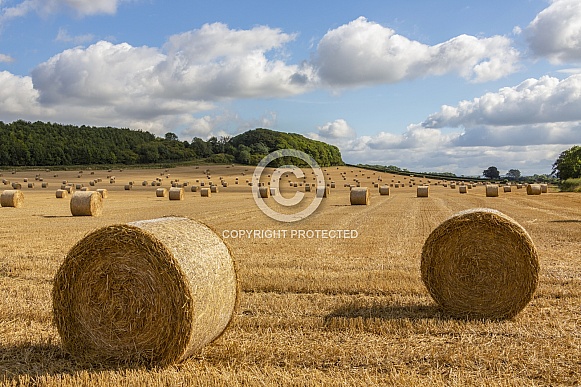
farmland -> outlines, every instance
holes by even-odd
[[[6,384],[89,385],[315,385],[577,385],[581,383],[581,194],[554,192],[530,197],[523,188],[501,193],[499,197],[486,197],[484,185],[478,185],[463,194],[432,179],[428,198],[416,198],[416,185],[410,186],[409,177],[345,167],[329,167],[325,172],[327,181],[336,181],[336,187],[311,216],[294,223],[282,223],[265,216],[255,204],[250,187],[244,182],[252,176],[252,167],[214,165],[163,170],[66,171],[39,172],[49,188],[27,188],[23,182],[24,204],[22,208],[0,208],[0,381]],[[161,369],[80,365],[61,350],[59,337],[52,322],[51,290],[53,277],[68,250],[87,233],[99,227],[170,215],[186,216],[201,221],[223,236],[238,264],[242,291],[240,309],[225,334],[197,355],[180,364]],[[541,267],[539,285],[531,303],[514,319],[501,321],[451,319],[443,314],[431,299],[420,278],[420,254],[425,239],[443,220],[460,211],[481,206],[501,211],[524,226],[538,249]],[[62,180],[87,185],[96,177],[103,180],[91,189],[108,188],[101,217],[71,217],[68,199],[54,198]],[[221,177],[230,184],[206,199],[186,188],[184,200],[174,201],[155,196],[156,187],[140,185],[160,177],[164,188],[174,179],[196,185],[196,180],[208,182],[204,170],[209,167],[214,183]],[[372,192],[369,206],[350,206],[348,186],[356,178]],[[390,196],[380,196],[373,184],[380,175],[384,183],[402,181],[403,188],[392,188]],[[34,181],[36,171],[3,172],[5,180]],[[286,180],[313,183],[311,173],[305,170],[306,179],[283,178],[281,184],[284,196],[304,187],[291,188]],[[340,237],[326,237],[308,230],[349,230]],[[115,174],[117,182],[110,184],[107,175]],[[123,188],[129,181],[135,182],[131,191]],[[305,194],[308,199],[315,197],[313,192]],[[274,209],[284,210],[269,200]]]

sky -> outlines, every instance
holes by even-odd
[[[0,0],[0,121],[7,123],[20,119],[78,125],[109,126],[144,130],[161,136],[170,131],[190,142],[194,137],[231,136],[259,127],[300,134],[338,146],[346,163],[393,165],[420,172],[449,172],[475,177],[490,166],[496,166],[501,174],[516,168],[524,175],[549,174],[559,153],[581,143],[581,2],[577,0],[402,1],[384,0],[355,1],[299,0],[280,2],[261,0],[229,1],[168,0]]]

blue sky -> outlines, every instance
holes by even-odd
[[[263,1],[59,0],[0,0],[0,121],[9,122],[19,119],[140,129],[162,135],[171,131],[188,142],[194,137],[233,135],[258,127],[303,134],[339,146],[345,162],[391,165],[418,171],[445,171],[475,176],[493,164],[503,173],[516,167],[524,174],[548,173],[559,153],[581,142],[581,4],[578,0],[452,1],[304,1],[282,2]]]

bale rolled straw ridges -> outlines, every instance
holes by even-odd
[[[72,196],[70,202],[70,209],[73,216],[100,216],[102,213],[103,203],[103,199],[100,193],[93,191],[76,191]]]
[[[429,235],[422,249],[421,262],[421,274],[423,282],[433,298],[447,314],[457,317],[500,319],[511,318],[520,312],[532,298],[538,282],[539,263],[536,249],[526,230],[511,218],[495,210],[478,208],[461,212],[444,221]]]
[[[0,207],[10,207],[19,208],[23,206],[24,202],[24,194],[19,190],[4,190],[0,196]]]
[[[135,363],[164,366],[183,360],[220,336],[231,322],[238,304],[239,290],[235,264],[228,248],[217,234],[204,225],[186,218],[162,218],[104,227],[88,235],[71,248],[56,275],[52,292],[55,321],[65,350],[81,360],[90,362]]]
[[[350,192],[350,204],[353,205],[369,205],[370,201],[369,191],[367,187],[353,187]]]

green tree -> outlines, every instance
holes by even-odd
[[[573,178],[577,178],[581,177],[581,146],[574,146],[567,150],[563,151],[553,165],[553,169],[551,174],[562,180]]]
[[[521,173],[520,170],[516,169],[510,169],[506,175],[506,177],[510,180],[517,180],[521,177]]]
[[[497,167],[493,166],[490,166],[490,167],[482,172],[483,176],[490,179],[499,179],[500,175],[499,171],[498,171]]]

